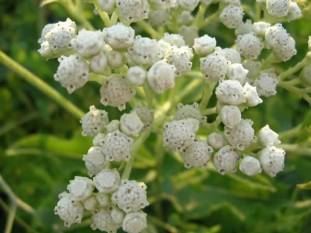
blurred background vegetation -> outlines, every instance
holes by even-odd
[[[157,134],[152,134],[145,144],[139,151],[132,177],[146,182],[148,186],[148,195],[154,204],[146,209],[150,217],[148,232],[215,233],[249,233],[311,233],[311,190],[298,190],[296,185],[311,180],[311,154],[298,151],[290,151],[287,156],[285,170],[273,180],[264,175],[249,179],[241,174],[221,176],[211,168],[205,169],[185,170],[176,155],[166,152],[162,162],[157,160],[156,142]],[[64,190],[69,179],[76,175],[87,175],[81,158],[91,144],[90,139],[80,136],[79,120],[54,102],[43,93],[0,64],[0,174],[16,195],[31,206],[34,211],[30,214],[18,207],[12,233],[33,232],[49,233],[54,232],[92,232],[87,226],[78,226],[65,230],[61,221],[52,213],[59,193]],[[84,111],[92,104],[101,107],[98,100],[98,84],[92,83],[70,95],[53,80],[52,76],[57,66],[57,60],[47,61],[39,56],[37,43],[41,30],[46,23],[66,19],[68,14],[64,8],[57,4],[51,4],[45,7],[40,7],[40,0],[0,0],[0,49],[31,71]],[[268,99],[260,106],[245,113],[245,117],[250,117],[255,123],[256,130],[268,123],[278,132],[284,132],[302,123],[307,130],[310,126],[311,122],[310,106],[304,101],[284,90],[280,90],[278,95]],[[311,16],[309,12],[303,19],[285,25],[297,41],[298,55],[283,67],[289,67],[305,55],[307,48],[307,39],[311,32]],[[234,40],[233,32],[219,25],[212,25],[205,30],[210,34],[216,36],[222,46],[230,46]],[[4,229],[10,205],[8,194],[0,190],[0,233]],[[289,139],[288,143],[310,143],[310,131],[306,130],[296,137]],[[88,8],[86,14],[97,28],[102,27],[98,17],[92,17],[92,10]],[[110,118],[118,118],[119,112],[109,107]],[[183,101],[189,104],[198,98],[195,93]]]

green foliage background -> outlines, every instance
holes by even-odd
[[[166,153],[160,165],[157,158],[156,134],[152,134],[143,147],[139,150],[132,177],[146,182],[148,186],[148,195],[154,204],[145,209],[151,217],[148,232],[217,233],[249,233],[311,233],[311,192],[307,190],[298,190],[295,185],[311,180],[311,161],[310,154],[288,152],[285,170],[274,179],[263,176],[249,178],[239,174],[221,176],[212,169],[185,170],[176,155]],[[83,226],[64,229],[60,220],[54,215],[53,210],[58,194],[65,189],[67,182],[75,175],[87,175],[81,158],[90,145],[90,139],[81,137],[79,121],[48,98],[42,93],[0,64],[0,173],[17,195],[35,209],[33,217],[19,209],[16,215],[37,232],[45,233],[58,232],[91,232],[90,227]],[[0,0],[0,49],[43,79],[84,111],[92,104],[99,106],[97,84],[91,83],[71,96],[53,80],[52,76],[58,63],[54,60],[47,61],[39,56],[37,40],[45,23],[65,19],[68,15],[60,5],[52,4],[40,9],[38,0]],[[254,120],[257,129],[267,123],[278,132],[290,129],[304,121],[307,128],[310,123],[310,108],[307,103],[286,91],[280,89],[278,95],[268,99],[259,107],[247,111],[245,116]],[[303,57],[307,49],[307,39],[311,32],[310,22],[311,18],[310,12],[302,19],[286,25],[290,32],[297,41],[298,55],[283,67],[288,68]],[[218,24],[205,29],[208,33],[217,37],[222,46],[230,46],[234,40],[233,33]],[[0,215],[0,231],[5,228],[6,212],[4,206],[9,204],[8,198],[3,191],[0,195],[1,202]],[[28,232],[23,225],[16,221],[12,232],[19,233]],[[311,136],[306,130],[295,142],[304,141]],[[110,118],[118,118],[119,112],[109,107]],[[183,102],[189,103],[198,99],[194,93]],[[98,17],[92,17],[92,21],[99,29],[101,24]],[[90,17],[93,13],[88,9],[87,13]]]

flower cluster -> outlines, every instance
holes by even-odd
[[[81,222],[85,216],[91,216],[91,228],[109,232],[116,232],[119,227],[130,233],[138,233],[147,227],[147,216],[142,210],[148,203],[146,195],[146,185],[130,179],[128,172],[131,168],[133,160],[133,143],[141,134],[163,125],[163,144],[168,149],[180,153],[186,168],[206,167],[211,160],[215,168],[221,174],[234,172],[238,169],[247,176],[255,176],[263,171],[272,177],[284,169],[285,152],[281,145],[278,134],[267,125],[256,131],[252,120],[243,118],[243,111],[248,108],[257,106],[263,102],[264,98],[276,95],[279,83],[283,81],[278,70],[271,64],[285,62],[291,59],[297,53],[294,39],[286,30],[282,23],[300,18],[303,14],[295,0],[256,0],[260,15],[246,20],[251,15],[239,0],[94,0],[90,2],[102,18],[106,26],[99,30],[79,29],[71,19],[47,25],[42,30],[39,53],[47,59],[58,58],[59,65],[53,78],[71,93],[81,88],[89,81],[97,81],[100,85],[100,101],[102,105],[114,107],[122,111],[131,102],[131,111],[122,115],[119,120],[110,120],[107,112],[92,106],[81,119],[82,135],[93,137],[93,144],[83,158],[89,177],[76,176],[67,187],[67,191],[62,193],[54,212],[64,221],[66,226]],[[176,86],[181,79],[193,81],[192,76],[199,77],[204,90],[200,103],[185,104],[179,103],[183,96],[179,99],[173,96],[156,115],[151,109],[155,107],[157,99],[153,96],[167,93]],[[233,30],[236,37],[234,45],[229,48],[222,48],[216,38],[200,31],[212,20],[220,22],[229,30]],[[300,74],[302,84],[310,85],[311,64],[304,66]],[[216,10],[209,18],[205,11],[212,4]],[[143,101],[146,105],[134,106],[136,100]],[[212,107],[210,99],[214,95],[217,103]],[[138,33],[140,28],[152,36]],[[178,107],[173,115],[168,114],[174,107]],[[209,115],[215,115],[214,121],[210,120]],[[125,165],[122,176],[120,173],[122,168],[121,164]],[[308,45],[311,49],[311,38]]]

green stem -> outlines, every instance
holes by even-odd
[[[7,219],[5,228],[4,233],[11,233],[13,228],[15,216],[16,216],[16,210],[17,208],[15,203],[13,201],[10,207]]]
[[[0,176],[0,186],[3,191],[7,194],[13,204],[14,202],[15,204],[26,212],[30,214],[33,214],[34,212],[33,208],[29,205],[23,201],[18,197],[16,196],[9,186],[5,181],[1,175]]]
[[[97,0],[93,1],[92,1],[95,7],[96,12],[97,12],[105,25],[105,26],[109,27],[109,26],[113,25],[110,19],[108,13],[101,9],[101,8]]]
[[[291,129],[280,133],[279,136],[282,141],[287,140],[288,140],[295,137],[301,133],[301,125],[297,125],[297,126]]]
[[[207,6],[203,4],[200,4],[198,13],[194,21],[194,25],[197,25],[195,26],[200,27],[200,25],[204,24],[205,12],[206,12]]]
[[[55,90],[37,76],[35,75],[25,68],[12,59],[0,50],[0,63],[4,64],[7,68],[11,70],[17,74],[22,78],[37,88],[50,98],[53,100],[67,111],[77,118],[80,119],[83,115],[84,113],[77,107],[72,103],[65,98]]]
[[[215,89],[216,83],[214,82],[210,83],[206,83],[205,85],[205,88],[203,92],[202,98],[200,103],[199,108],[201,111],[205,111],[204,110],[207,106],[210,99],[213,93],[214,87]]]
[[[306,65],[309,60],[310,59],[308,55],[306,55],[303,59],[294,66],[290,68],[284,72],[283,72],[278,76],[279,80],[283,80],[289,77],[294,74],[300,70]]]
[[[160,39],[162,36],[159,32],[154,29],[150,24],[145,21],[140,21],[136,23],[139,27],[149,34],[150,34],[150,36],[154,39]]]
[[[177,233],[178,231],[178,229],[177,229],[173,226],[167,223],[162,221],[157,218],[153,217],[149,215],[148,218],[152,223],[158,226],[171,233]]]
[[[281,147],[282,148],[286,150],[288,152],[296,154],[311,156],[311,148],[307,147],[303,147],[299,145],[295,144],[282,144]]]

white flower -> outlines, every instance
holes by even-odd
[[[201,114],[198,103],[194,103],[190,105],[184,105],[181,103],[180,102],[177,106],[177,110],[174,116],[174,120],[179,120],[191,118],[195,119],[201,122],[206,121],[206,117]]]
[[[113,207],[110,214],[111,214],[111,216],[114,222],[118,224],[122,224],[123,221],[125,216],[123,215],[125,215],[123,211],[116,207]]]
[[[227,146],[222,147],[214,156],[213,161],[215,167],[219,173],[223,175],[227,173],[229,173],[236,172],[237,168],[237,163],[239,159],[239,155],[235,152],[233,148],[227,145]]]
[[[99,53],[91,58],[90,61],[90,68],[92,72],[100,74],[104,74],[106,71],[108,67],[108,59],[106,54],[102,52]]]
[[[127,214],[124,219],[122,224],[122,228],[125,232],[132,233],[139,233],[145,229],[146,227],[147,229],[147,216],[144,212],[140,211],[141,212],[135,212]]]
[[[174,65],[176,74],[179,75],[181,75],[189,71],[191,71],[193,54],[192,49],[187,46],[175,47],[177,46],[170,46],[172,47],[168,50],[167,51],[165,55],[165,59],[169,64]]]
[[[56,207],[54,209],[55,214],[59,216],[64,222],[65,227],[69,227],[73,224],[77,223],[81,223],[83,215],[83,205],[74,198],[72,194],[67,193],[63,193],[59,195],[60,200],[57,203]]]
[[[266,22],[260,21],[256,22],[254,22],[253,27],[254,32],[258,35],[261,36],[263,36],[264,38],[267,29],[271,26],[271,24]]]
[[[214,51],[216,47],[216,39],[213,37],[207,36],[209,35],[205,35],[195,39],[194,42],[193,48],[197,54],[201,56],[205,56],[210,53]]]
[[[243,23],[243,17],[244,13],[242,8],[241,6],[233,5],[227,5],[222,11],[219,18],[220,22],[221,22],[227,27],[232,29],[236,28]]]
[[[227,80],[220,82],[220,83],[216,89],[216,92],[215,92],[218,99],[221,103],[231,105],[238,105],[244,103],[245,101],[244,91],[242,86],[239,81],[235,80]]]
[[[173,46],[180,47],[185,46],[185,42],[182,36],[178,34],[176,34],[164,33],[164,35],[162,39],[159,41],[163,41],[169,43],[171,45],[175,45]]]
[[[229,61],[221,54],[223,53],[217,52],[216,51],[212,53],[205,57],[200,59],[200,68],[203,74],[207,80],[214,81],[218,81],[224,79],[228,69]]]
[[[115,223],[112,218],[111,215],[110,211],[106,209],[100,209],[99,211],[94,213],[91,219],[91,222],[92,220],[90,227],[91,225],[92,230],[94,230],[98,229],[98,230],[107,232],[111,233],[115,233],[120,226],[120,224]]]
[[[174,150],[181,151],[189,146],[193,143],[195,138],[195,134],[199,127],[199,121],[195,119],[189,118],[188,119],[180,120],[175,120],[168,123],[164,126],[164,133],[163,137],[164,145],[168,148]]]
[[[106,111],[104,110],[97,109],[96,107],[92,105],[89,109],[89,112],[84,115],[81,120],[82,128],[82,135],[85,136],[95,136],[103,130],[108,123],[109,121],[108,115]]]
[[[120,121],[118,120],[112,120],[106,127],[106,131],[109,132],[113,132],[120,129]]]
[[[260,55],[263,48],[263,44],[260,38],[256,36],[252,33],[248,33],[246,34],[240,35],[238,36],[236,41],[237,45],[237,47],[243,57],[251,59],[255,59]]]
[[[116,68],[120,67],[125,63],[123,55],[124,54],[118,51],[114,50],[113,51],[110,47],[109,50],[107,47],[106,51],[107,59],[108,59],[108,63],[111,68]]]
[[[257,89],[256,87],[251,85],[248,83],[246,83],[243,87],[245,94],[246,101],[246,105],[252,107],[256,106],[264,101],[260,98],[258,94]]]
[[[110,193],[116,190],[118,187],[120,183],[120,176],[119,172],[115,169],[104,169],[100,172],[93,178],[94,184],[99,192],[106,193]]]
[[[172,65],[163,60],[161,60],[152,65],[152,66],[149,70],[147,76],[147,80],[149,85],[152,89],[154,91],[157,93],[162,93],[167,90],[173,88],[175,85],[175,67]]]
[[[242,118],[240,109],[236,106],[235,106],[226,105],[221,108],[219,115],[224,125],[229,128],[232,128],[240,122]]]
[[[130,84],[128,80],[116,75],[114,75],[109,77],[107,81],[104,82],[100,90],[101,98],[101,103],[104,105],[109,105],[114,107],[118,107],[120,110],[125,108],[126,103],[129,102],[134,95],[135,94],[135,90]]]
[[[120,127],[121,131],[130,136],[134,136],[134,137],[138,136],[144,127],[144,125],[143,123],[137,114],[136,111],[132,111],[132,112],[127,114],[123,114],[120,119]]]
[[[284,17],[288,14],[289,8],[290,0],[266,0],[266,6],[268,14],[275,17]]]
[[[302,70],[300,74],[300,75],[302,79],[307,85],[311,85],[311,64],[307,65],[302,69]]]
[[[245,35],[243,34],[253,33],[253,24],[251,20],[247,19],[247,20],[238,26],[235,30],[235,35]]]
[[[137,114],[140,119],[143,123],[144,124],[144,128],[148,128],[152,125],[154,118],[154,111],[147,107],[143,106],[139,106],[134,109],[134,110]]]
[[[85,177],[75,176],[73,180],[72,179],[67,187],[67,189],[71,195],[72,194],[77,200],[82,200],[88,198],[92,193],[94,189],[94,187],[93,183],[91,179]]]
[[[260,160],[261,165],[263,169],[268,175],[272,177],[276,176],[276,174],[284,169],[285,152],[282,148],[278,148],[273,146],[268,146],[259,152]]]
[[[250,156],[245,156],[241,161],[239,167],[240,171],[245,174],[249,176],[254,176],[260,173],[261,173],[261,168],[259,160],[257,158]]]
[[[275,95],[277,92],[276,88],[278,83],[277,76],[274,72],[266,71],[267,72],[262,72],[259,76],[255,81],[255,83],[254,83],[257,89],[258,94],[261,96],[267,97]]]
[[[199,30],[198,27],[189,25],[191,26],[182,25],[180,28],[179,33],[181,35],[182,35],[187,45],[191,47],[193,45],[194,41],[194,39],[198,37]]]
[[[236,49],[232,48],[223,48],[225,49],[221,49],[220,52],[229,62],[234,63],[241,63],[241,58],[240,54]]]
[[[197,167],[202,167],[207,166],[207,164],[210,159],[213,152],[213,148],[207,144],[207,142],[203,140],[195,140],[191,145],[182,152],[182,157],[184,161],[185,165],[186,168]]]
[[[176,6],[177,0],[150,0],[150,1],[155,8],[158,9],[168,9]]]
[[[223,147],[227,144],[223,135],[223,134],[215,132],[214,132],[210,134],[209,133],[207,140],[208,144],[214,148],[216,150],[217,150]]]
[[[41,46],[39,50],[38,51],[42,56],[48,58],[52,58],[57,57],[61,55],[67,55],[71,50],[71,43],[70,45],[71,40],[76,34],[76,25],[73,21],[68,18],[67,17],[66,21],[61,21],[57,23],[49,24],[48,24],[43,28],[40,39],[37,41],[39,42]]]
[[[95,196],[98,203],[100,207],[106,207],[110,206],[111,203],[109,194],[98,192]]]
[[[258,134],[259,141],[260,141],[262,145],[267,146],[275,146],[280,144],[281,143],[279,139],[279,135],[268,126],[270,125],[267,125],[260,129],[260,130]]]
[[[243,119],[236,125],[232,128],[225,128],[225,134],[226,138],[230,145],[239,150],[243,150],[245,149],[253,143],[255,139],[255,133],[253,127],[252,128],[253,123],[251,120],[247,119]]]
[[[108,13],[112,13],[114,9],[116,4],[116,0],[98,0],[98,2],[101,8]]]
[[[124,180],[117,190],[112,196],[112,198],[113,202],[117,204],[117,206],[125,212],[127,213],[132,212],[138,211],[145,207],[149,204],[147,200],[146,191],[146,185],[133,180]]]
[[[302,11],[297,3],[298,2],[290,1],[288,14],[287,17],[288,20],[291,21],[298,19],[302,17]]]
[[[74,55],[68,56],[70,57],[63,56],[58,59],[60,64],[59,65],[57,69],[57,71],[54,75],[54,80],[59,81],[61,85],[67,89],[68,93],[72,94],[71,93],[85,85],[88,80],[89,71],[88,64],[81,57]]]
[[[133,66],[128,69],[128,71],[126,77],[130,82],[131,83],[136,86],[140,86],[144,84],[147,74],[146,70],[142,67],[138,66]]]
[[[114,25],[103,30],[105,34],[105,41],[114,49],[126,49],[130,47],[133,43],[134,42],[135,32],[132,28],[121,23],[118,23]]]
[[[88,171],[88,174],[91,176],[95,175],[108,165],[109,162],[108,162],[103,153],[101,147],[98,146],[94,146],[89,149],[86,155],[83,156],[83,160]]]
[[[133,139],[132,139],[123,133],[118,130],[117,130],[113,132],[109,132],[105,137],[104,141],[102,145],[102,150],[104,154],[109,161],[127,161],[130,159],[131,155],[132,145]]]
[[[170,18],[170,16],[169,11],[164,9],[165,10],[162,9],[158,10],[154,10],[150,11],[149,16],[149,21],[152,26],[161,26],[165,24]]]
[[[139,65],[144,65],[148,67],[150,66],[161,59],[163,55],[162,55],[160,46],[158,42],[156,40],[145,37],[136,36],[136,37],[133,44],[129,49],[128,53],[133,62]]]
[[[135,22],[148,18],[149,10],[149,4],[147,0],[116,0],[116,4],[118,9],[120,13],[120,18],[125,20],[131,23],[131,22]]]
[[[186,10],[191,11],[193,11],[198,5],[200,1],[198,0],[177,0],[179,6]]]
[[[96,198],[97,197],[93,195],[89,197],[84,200],[83,201],[83,207],[87,210],[91,212],[95,211],[97,208],[98,203]]]
[[[75,51],[80,55],[84,57],[89,57],[97,54],[100,52],[104,45],[104,34],[100,31],[91,31],[83,29],[81,30],[80,30],[77,36],[71,40],[71,43]]]
[[[233,63],[235,64],[230,64],[228,67],[227,75],[228,79],[232,80],[236,80],[240,82],[243,85],[245,83],[247,76],[247,75],[249,71],[243,67],[243,65],[239,63]]]

